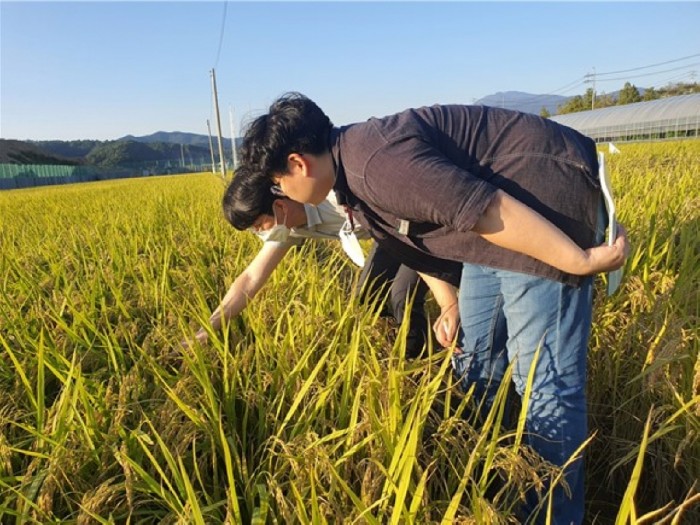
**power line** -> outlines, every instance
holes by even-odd
[[[600,75],[610,75],[638,71],[686,60],[700,56],[700,53],[691,55],[658,63],[624,70],[600,73],[596,72],[587,74],[561,87],[544,94],[539,94],[516,100],[520,104],[532,103],[547,96],[556,95],[563,95],[590,82],[604,82],[626,80],[677,71],[693,67],[699,65],[698,63],[689,64],[681,67],[626,77],[608,78],[600,79]],[[512,101],[503,98],[501,103],[505,106]]]
[[[625,70],[613,71],[611,72],[597,73],[596,76],[617,74],[631,72],[650,68],[668,64],[677,62],[700,56],[700,53],[691,55],[684,57],[667,61],[649,65],[634,68]]]
[[[563,92],[567,92],[581,85],[584,81],[584,77],[580,77],[574,81],[562,87],[555,90],[548,94],[559,94],[557,93],[561,91]]]
[[[691,55],[658,63],[638,67],[629,69],[602,73],[598,72],[588,73],[583,77],[583,83],[594,83],[594,92],[595,90],[595,82],[602,82],[619,81],[623,80],[627,81],[631,79],[657,75],[669,72],[677,71],[696,66],[698,63],[689,64],[676,68],[674,68],[637,75],[622,77],[600,79],[599,77],[601,76],[638,71],[686,60],[700,56],[700,53]]]
[[[542,94],[533,94],[527,97],[517,99],[517,105],[534,103],[547,97],[557,95],[562,96],[566,93],[571,91],[583,85],[585,82],[582,77],[550,92]],[[502,101],[503,106],[506,107],[514,101],[504,97]]]
[[[557,94],[563,96],[572,91],[581,87],[586,83],[585,80],[580,80],[570,86],[568,89],[559,92],[555,92],[552,94]]]
[[[598,82],[604,82],[624,80],[628,80],[632,78],[638,78],[651,76],[685,69],[700,65],[700,63],[694,63],[683,66],[677,68],[673,68],[665,70],[642,74],[625,77],[610,78],[604,79],[597,79]],[[593,76],[597,77],[599,75],[594,73]]]
[[[227,13],[228,0],[224,1],[224,7],[221,26],[218,47],[214,68],[215,70],[218,65],[219,60],[222,47],[225,30],[226,15]]]
[[[692,71],[686,72],[679,75],[674,75],[663,80],[657,82],[658,85],[661,85],[673,83],[678,83],[681,81],[686,80],[692,83],[695,78],[696,71]]]

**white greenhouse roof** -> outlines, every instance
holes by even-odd
[[[679,121],[686,122],[690,121],[697,122],[700,117],[700,93],[664,98],[650,101],[610,107],[594,110],[549,117],[554,121],[573,128],[583,133],[592,130],[598,130],[608,128],[630,127],[664,121],[668,123]]]

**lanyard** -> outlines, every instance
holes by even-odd
[[[354,231],[355,227],[354,223],[352,210],[348,205],[344,205],[344,207],[349,223],[350,223],[351,231]]]

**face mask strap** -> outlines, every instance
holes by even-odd
[[[275,220],[275,226],[283,226],[286,228],[288,228],[287,224],[286,226],[286,221],[288,217],[288,215],[286,207],[283,208],[283,214],[284,212],[282,224],[277,220],[277,215],[274,204],[273,205],[272,209],[273,213],[273,216]]]

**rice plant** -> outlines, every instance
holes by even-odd
[[[223,181],[208,173],[0,192],[0,523],[513,523],[524,493],[559,474],[521,444],[522,428],[506,424],[506,384],[490,413],[479,418],[461,417],[476,400],[458,389],[450,372],[451,350],[431,349],[426,359],[405,360],[405,334],[379,317],[377,304],[360,305],[352,291],[358,274],[335,244],[310,244],[291,252],[253,303],[205,346],[180,347],[180,342],[204,324],[232,281],[260,248],[257,240],[226,225],[220,210]],[[619,210],[634,247],[620,292],[610,298],[598,292],[589,362],[589,396],[592,438],[586,449],[589,522],[629,523],[696,519],[700,470],[700,362],[698,358],[699,274],[700,142],[619,145],[623,153],[607,158],[619,199]]]
[[[647,510],[682,504],[687,499],[698,500],[696,486],[700,469],[700,362],[699,358],[700,222],[700,141],[621,145],[621,154],[608,156],[614,184],[618,191],[621,220],[628,228],[633,250],[626,266],[626,277],[621,291],[609,298],[600,293],[596,305],[590,358],[589,400],[592,414],[592,426],[597,435],[589,451],[589,490],[591,505],[604,515],[616,510],[635,470],[635,458],[643,454],[645,462],[637,464],[642,476],[635,494],[636,505]]]

